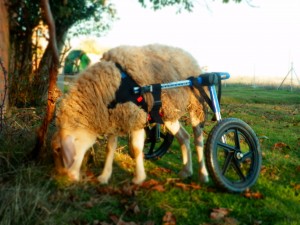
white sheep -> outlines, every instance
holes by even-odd
[[[56,122],[58,130],[53,136],[52,143],[57,168],[63,166],[71,178],[75,180],[80,180],[80,168],[86,151],[95,143],[97,136],[104,135],[108,137],[106,149],[106,160],[102,173],[97,179],[102,183],[107,183],[111,176],[114,153],[117,146],[117,137],[130,134],[130,145],[134,153],[136,172],[132,181],[136,184],[142,183],[146,177],[143,160],[143,151],[145,136],[144,128],[147,124],[147,112],[139,106],[131,101],[117,104],[113,107],[109,107],[116,97],[116,93],[122,81],[120,69],[116,65],[120,65],[125,72],[140,86],[158,83],[162,83],[186,79],[192,76],[198,76],[201,72],[200,68],[196,61],[190,54],[179,48],[155,44],[141,47],[123,46],[112,49],[104,54],[102,60],[83,71],[77,81],[68,94],[62,101],[56,117]],[[204,125],[206,108],[199,93],[195,93],[188,86],[174,89],[162,90],[161,100],[163,105],[160,110],[164,124],[171,134],[175,136],[181,146],[183,167],[179,175],[183,178],[190,177],[193,173],[190,145],[190,136],[179,122],[180,117],[189,112],[191,124],[193,128],[195,147],[198,155],[199,171],[199,178],[201,182],[208,182],[208,176],[203,157],[203,137],[202,130]],[[153,107],[153,96],[148,93],[143,96],[148,105],[148,111]],[[201,103],[196,99],[200,97]]]

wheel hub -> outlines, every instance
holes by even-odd
[[[241,159],[242,159],[244,155],[242,154],[244,153],[238,152],[236,154],[236,158],[240,160]]]

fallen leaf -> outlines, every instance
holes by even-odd
[[[153,190],[160,192],[164,192],[165,190],[164,186],[160,184],[154,186],[150,189]]]
[[[110,218],[116,225],[119,221],[119,217],[117,215],[113,214],[111,214],[110,217]]]
[[[278,149],[276,150],[289,149],[291,148],[286,144],[282,142],[277,142],[279,143],[275,143],[273,146],[273,150]]]
[[[212,209],[212,211],[210,215],[210,218],[213,220],[220,220],[222,219],[229,214],[230,210],[226,208],[214,208],[216,209]]]
[[[264,223],[260,220],[255,220],[253,225],[260,225]]]
[[[186,191],[190,189],[189,188],[186,184],[182,183],[178,183],[180,182],[176,183],[175,182],[175,186],[181,188],[181,189]]]
[[[96,184],[99,183],[98,178],[97,180],[97,176],[95,176],[95,174],[91,171],[87,170],[85,173],[85,176],[83,177],[83,181],[94,183]]]
[[[238,225],[239,223],[240,222],[236,219],[231,217],[225,217],[224,220],[224,225]]]
[[[251,199],[262,199],[265,197],[259,192],[254,192],[248,191],[244,193],[244,197]]]
[[[141,211],[139,207],[136,202],[134,202],[130,205],[126,205],[125,208],[127,211],[131,211],[135,214],[139,214]]]
[[[267,170],[266,166],[262,165],[261,168],[261,174],[265,174]]]
[[[153,175],[159,176],[162,174],[160,173],[165,173],[169,174],[172,173],[172,170],[166,168],[158,167],[154,169],[149,172],[149,173]]]
[[[112,214],[111,216],[110,214],[110,219],[113,221],[115,225],[137,225],[137,223],[133,222],[126,222],[121,219],[123,218],[120,218],[116,215]]]
[[[98,222],[97,220],[93,222],[93,225],[99,225],[97,224],[102,225],[112,225],[112,224],[105,222]]]
[[[293,186],[295,190],[300,190],[300,184],[294,184]]]
[[[174,215],[170,212],[168,212],[170,211],[166,212],[162,220],[163,220],[163,225],[176,225],[176,219]]]
[[[101,187],[97,188],[98,193],[103,194],[113,195],[116,194],[122,194],[122,191],[120,189],[111,187],[112,186],[103,186],[105,187],[99,186]]]
[[[127,183],[123,185],[121,189],[121,191],[122,195],[131,196],[136,196],[137,193],[136,192],[138,188],[138,186],[136,185],[132,185],[128,183]]]
[[[87,201],[89,202],[84,203],[84,207],[89,208],[87,209],[93,208],[94,204],[92,201]]]
[[[141,211],[138,205],[136,204],[133,209],[134,214],[139,214]]]
[[[159,185],[160,184],[157,180],[151,179],[146,181],[141,184],[141,188],[149,189],[156,185]]]
[[[190,185],[191,188],[195,190],[200,190],[201,188],[201,187],[198,183],[192,182]]]
[[[192,190],[200,190],[201,188],[202,187],[198,184],[193,182],[191,184],[187,184],[179,182],[178,182],[174,184],[175,186],[181,188],[181,189],[186,191],[194,189]]]

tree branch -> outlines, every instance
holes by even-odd
[[[43,10],[44,10],[46,22],[47,22],[49,31],[49,44],[53,52],[53,59],[55,64],[58,64],[59,62],[59,55],[57,46],[56,33],[55,23],[52,15],[49,3],[49,0],[41,0],[41,5]]]

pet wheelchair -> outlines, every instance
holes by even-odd
[[[231,192],[242,192],[249,188],[256,183],[260,172],[262,161],[262,156],[259,142],[257,136],[250,126],[240,119],[234,118],[228,118],[222,119],[218,95],[215,86],[217,85],[221,86],[221,80],[229,79],[230,75],[227,73],[206,73],[196,77],[186,80],[160,84],[160,89],[164,89],[184,87],[195,87],[199,90],[203,87],[207,86],[209,94],[204,99],[210,107],[213,112],[217,122],[210,132],[206,141],[204,150],[205,154],[205,161],[209,174],[216,185],[221,188]],[[144,151],[145,159],[156,159],[161,157],[167,152],[173,141],[173,135],[162,129],[160,123],[151,124],[145,129],[147,137],[145,141],[145,146]],[[154,91],[151,84],[143,87],[134,87],[134,93],[145,93]]]

